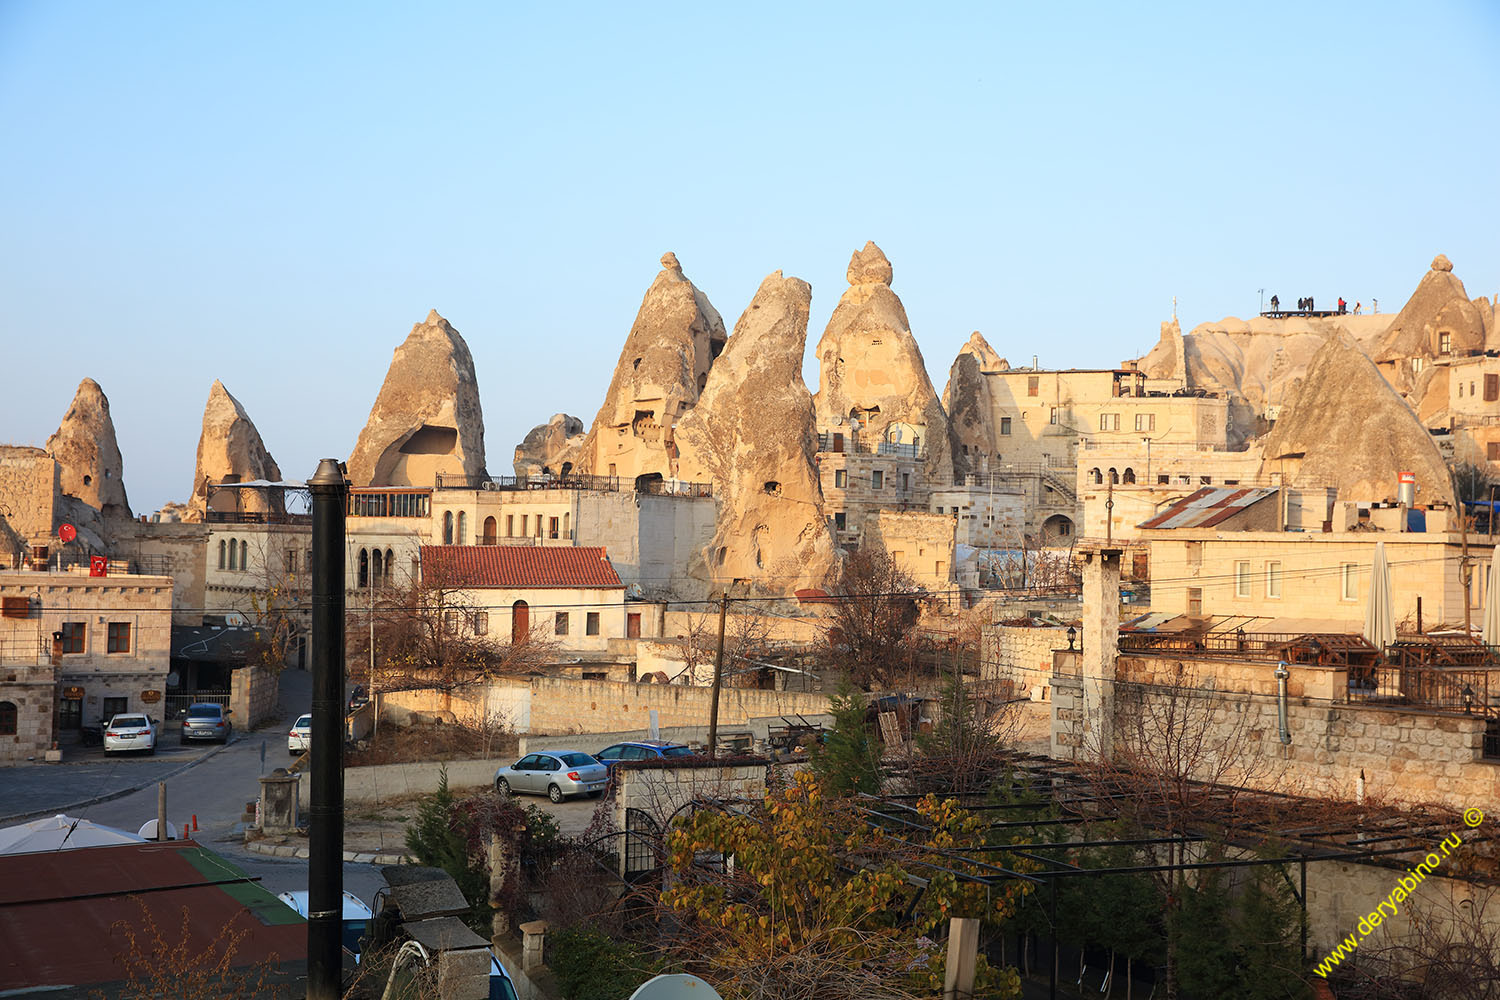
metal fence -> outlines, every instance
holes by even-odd
[[[169,720],[179,720],[185,717],[188,707],[194,704],[209,703],[216,704],[229,708],[231,693],[227,690],[201,690],[193,693],[169,694],[165,696],[165,718]]]
[[[1493,716],[1500,712],[1500,705],[1492,700],[1492,695],[1500,699],[1500,678],[1492,680],[1493,670],[1462,670],[1438,667],[1375,666],[1350,668],[1347,699],[1351,703],[1396,705],[1464,712],[1470,714]]]
[[[642,477],[633,480],[623,480],[618,476],[604,476],[575,474],[561,475],[535,475],[480,477],[438,474],[436,480],[436,489],[476,489],[489,491],[569,490],[595,492],[637,492],[651,495],[697,497],[712,497],[712,484]]]

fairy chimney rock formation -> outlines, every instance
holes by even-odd
[[[579,418],[563,413],[552,415],[550,420],[531,429],[514,451],[514,468],[517,476],[566,475],[573,471],[577,464],[586,435],[584,425]]]
[[[822,494],[816,464],[816,430],[813,401],[800,376],[812,290],[806,282],[776,272],[768,276],[739,320],[722,356],[715,363],[697,405],[679,421],[676,437],[686,469],[711,481],[717,506],[716,533],[704,553],[706,575],[718,587],[740,582],[757,594],[787,595],[800,588],[824,586],[832,575],[837,558],[834,538],[822,510]]]
[[[952,366],[942,401],[947,415],[954,477],[986,474],[1000,452],[993,431],[993,397],[984,372],[1002,370],[1008,366],[979,332],[975,331],[959,352]]]
[[[850,284],[834,311],[816,350],[820,365],[820,385],[815,400],[818,427],[824,430],[857,422],[861,444],[915,445],[924,456],[926,478],[932,485],[946,485],[953,475],[946,412],[934,389],[900,300],[890,288],[893,268],[875,243],[869,242],[852,256],[847,274]]]
[[[201,521],[209,504],[208,483],[231,483],[263,480],[276,482],[281,480],[280,469],[267,450],[257,429],[240,402],[227,391],[220,380],[214,380],[206,403],[197,454],[193,491],[189,503],[189,520]],[[214,507],[244,512],[282,512],[281,497],[267,491],[252,490],[229,490],[216,494]]]
[[[1159,342],[1139,361],[1140,369],[1151,379],[1180,381],[1184,387],[1188,387],[1185,343],[1178,320],[1174,316],[1173,320],[1161,322]]]
[[[603,403],[580,450],[579,471],[600,475],[615,475],[628,482],[642,477],[678,478],[673,426],[697,401],[726,339],[724,321],[705,295],[686,278],[674,253],[668,252],[661,257],[662,268],[647,291],[625,343]]]
[[[461,334],[434,310],[424,322],[416,324],[404,342],[396,348],[390,368],[348,463],[348,474],[353,486],[433,486],[438,474],[474,481],[486,475],[483,416],[472,356]]]
[[[1312,359],[1303,380],[1264,443],[1260,480],[1269,481],[1278,473],[1286,485],[1315,488],[1334,486],[1341,500],[1378,501],[1395,497],[1397,472],[1416,473],[1421,503],[1454,502],[1449,471],[1435,442],[1411,410],[1352,339],[1343,332],[1335,332]]]
[[[97,510],[107,518],[129,519],[131,515],[122,475],[123,463],[110,413],[109,402],[98,383],[86,377],[80,384],[73,400],[58,429],[46,442],[45,450],[59,465],[61,491]]]

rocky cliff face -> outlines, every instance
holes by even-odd
[[[765,279],[737,325],[725,351],[714,364],[698,403],[677,425],[685,476],[712,481],[718,512],[715,535],[704,553],[706,575],[716,587],[740,581],[753,593],[783,595],[804,587],[822,587],[831,576],[836,560],[835,542],[822,511],[822,495],[815,461],[816,445],[813,401],[800,376],[811,296],[810,285],[776,271]]]
[[[819,428],[846,426],[856,419],[861,442],[886,441],[909,445],[915,442],[925,449],[925,472],[930,485],[945,486],[951,482],[952,460],[948,445],[947,415],[933,387],[900,299],[891,291],[892,266],[878,246],[870,242],[852,256],[847,275],[850,286],[835,309],[817,347],[820,369],[820,388],[814,400]]]
[[[1003,370],[1009,366],[976,330],[954,360],[941,402],[948,416],[949,443],[955,477],[987,474],[999,450],[994,434],[994,415],[992,393],[983,371]]]
[[[1448,258],[1439,253],[1405,305],[1392,322],[1373,355],[1397,389],[1421,413],[1430,418],[1447,409],[1448,373],[1425,364],[1417,371],[1409,360],[1418,357],[1429,361],[1442,356],[1460,356],[1484,352],[1493,333],[1487,329],[1487,312],[1480,301],[1470,301]]]
[[[45,450],[59,464],[62,492],[97,510],[106,518],[131,518],[131,513],[123,480],[123,463],[110,413],[109,402],[98,383],[86,377],[80,384],[73,400],[58,429],[46,442]]]
[[[1307,373],[1263,445],[1263,463],[1258,477],[1266,481],[1279,472],[1288,486],[1335,486],[1342,500],[1381,500],[1394,497],[1398,471],[1416,472],[1421,502],[1453,501],[1452,484],[1446,464],[1430,434],[1352,338],[1341,332],[1331,335],[1310,362]]]
[[[278,481],[282,478],[279,467],[267,450],[255,425],[239,401],[228,392],[220,381],[215,380],[206,403],[197,454],[193,490],[189,503],[189,520],[201,520],[208,504],[208,484],[224,482]],[[261,490],[228,491],[224,498],[234,504],[233,509],[258,512],[281,512],[281,499]]]
[[[404,342],[396,348],[391,366],[347,465],[349,477],[354,486],[433,486],[437,474],[476,479],[486,475],[483,416],[472,356],[462,336],[434,309],[424,322],[416,324]]]
[[[628,483],[641,476],[678,478],[673,426],[698,400],[716,358],[723,349],[726,337],[723,320],[706,297],[684,275],[675,255],[669,252],[660,259],[662,267],[644,297],[621,354],[604,401],[581,448],[580,472],[618,476]]]
[[[572,472],[578,464],[586,434],[582,421],[578,418],[564,413],[552,415],[549,422],[535,426],[515,449],[514,464],[516,476],[563,475]]]

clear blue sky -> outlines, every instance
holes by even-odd
[[[928,10],[909,4],[527,4],[81,3],[0,0],[0,338],[0,442],[43,444],[84,375],[99,380],[112,402],[131,501],[138,513],[189,495],[203,405],[215,377],[245,404],[287,477],[310,476],[319,457],[349,454],[398,342],[435,307],[471,344],[483,397],[490,471],[509,472],[512,447],[529,427],[562,410],[592,421],[641,297],[669,248],[732,326],[764,275],[779,268],[813,284],[810,351],[842,291],[849,253],[871,238],[884,248],[936,386],[972,329],[1015,363],[1109,365],[1150,348],[1176,294],[1183,326],[1256,310],[1259,290],[1400,307],[1437,252],[1447,252],[1472,296],[1500,292],[1500,8],[1490,0],[1389,3],[975,4]]]

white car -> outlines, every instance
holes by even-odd
[[[310,750],[312,745],[312,718],[310,714],[304,714],[299,717],[290,729],[288,737],[288,751],[293,756],[297,756]]]
[[[159,724],[156,720],[140,714],[117,714],[111,718],[102,735],[105,753],[128,751],[144,751],[151,754],[155,753]]]

